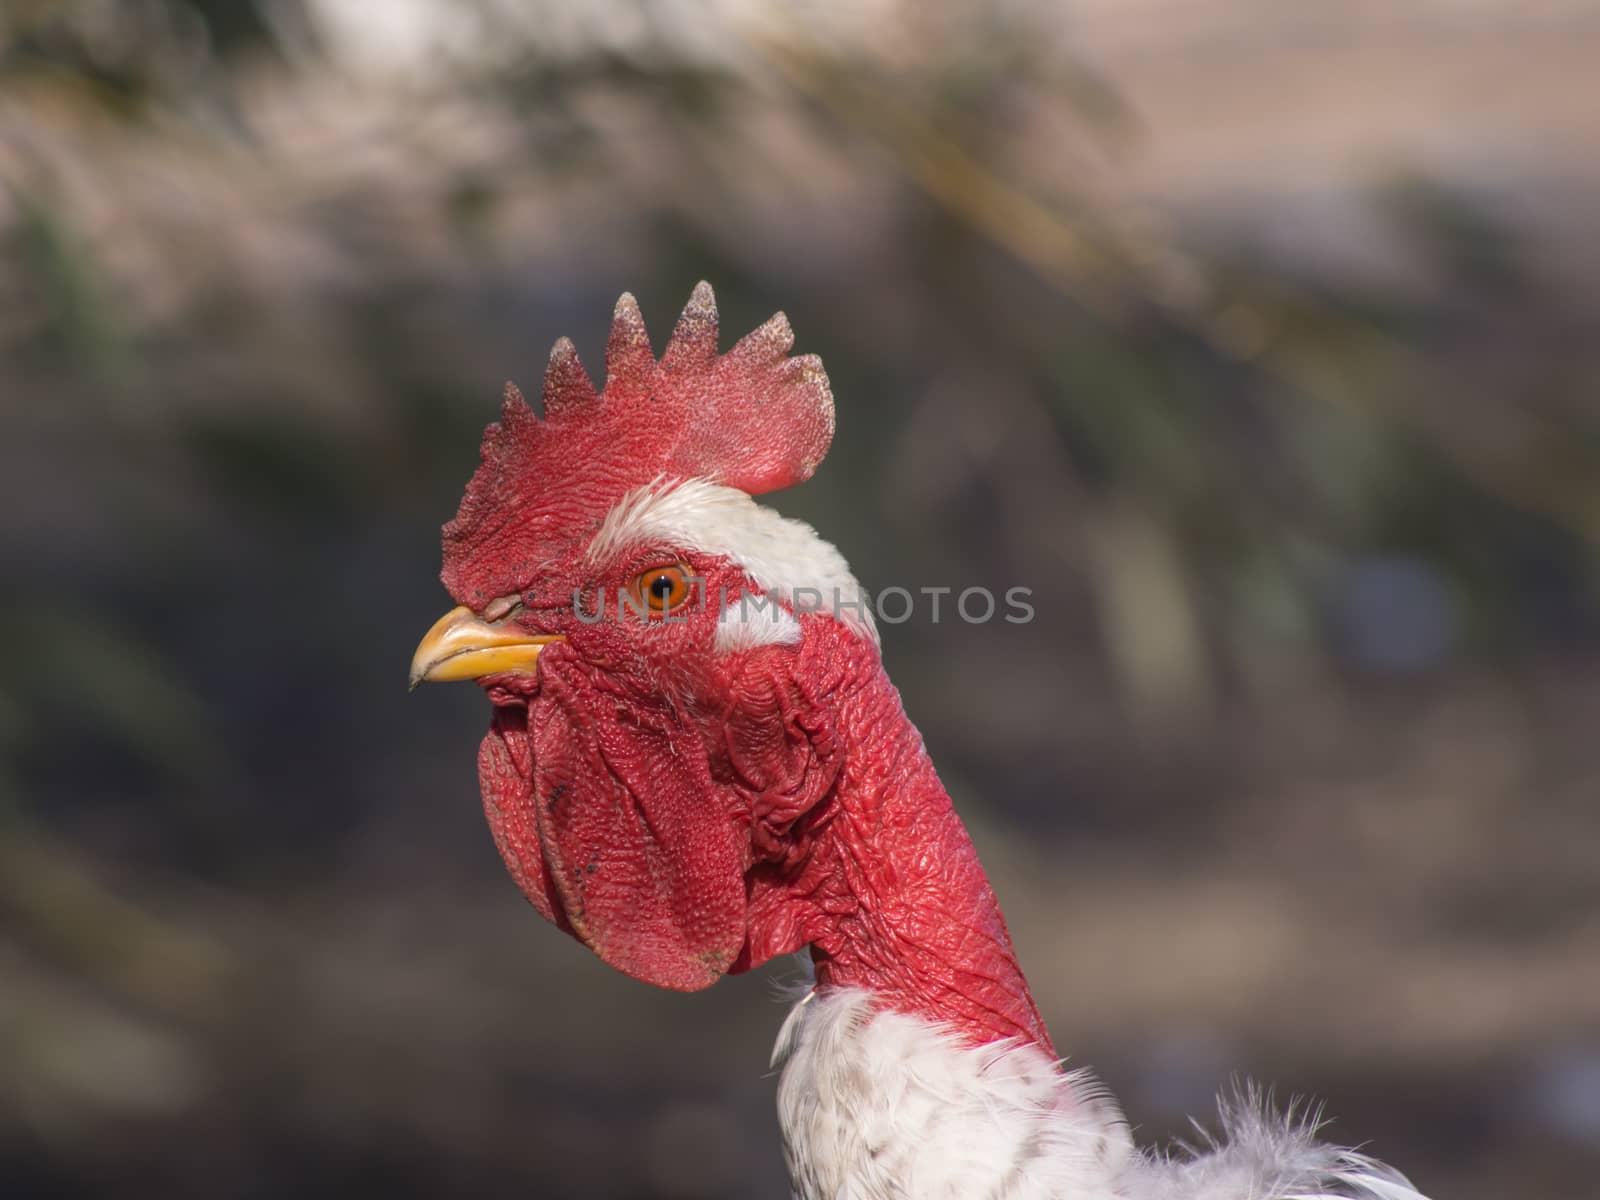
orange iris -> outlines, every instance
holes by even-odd
[[[665,614],[679,607],[688,597],[690,591],[689,572],[683,565],[675,563],[652,567],[636,575],[629,584],[629,590],[639,610],[656,614]]]

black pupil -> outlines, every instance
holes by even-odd
[[[673,579],[668,575],[662,574],[654,577],[649,584],[649,589],[653,597],[664,602],[669,598],[673,590]]]

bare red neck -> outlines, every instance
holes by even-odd
[[[753,890],[750,934],[754,961],[809,942],[820,988],[857,987],[871,991],[884,1007],[948,1024],[978,1043],[1016,1037],[1054,1051],[1018,963],[998,903],[970,840],[892,684],[877,661],[856,659],[825,685],[838,714],[844,757],[831,819],[820,832],[799,877],[769,888],[758,882]]]

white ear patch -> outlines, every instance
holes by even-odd
[[[762,645],[792,645],[801,641],[802,631],[798,620],[777,601],[758,594],[747,594],[736,599],[731,598],[719,617],[715,641],[715,652],[723,653],[749,650]]]
[[[718,555],[738,565],[767,598],[762,604],[754,597],[729,599],[718,621],[717,650],[747,649],[760,644],[792,644],[801,634],[792,610],[821,613],[842,620],[876,645],[879,638],[865,597],[842,555],[810,526],[758,504],[744,492],[699,478],[676,484],[660,480],[630,493],[608,513],[588,548],[588,560],[597,567],[635,545],[652,544]]]

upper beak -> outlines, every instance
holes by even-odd
[[[543,647],[550,642],[562,640],[559,635],[531,635],[513,628],[501,627],[482,620],[469,608],[460,606],[447,613],[432,626],[418,645],[411,664],[409,682],[412,689],[422,682],[470,680],[497,673],[517,671],[531,672]]]

